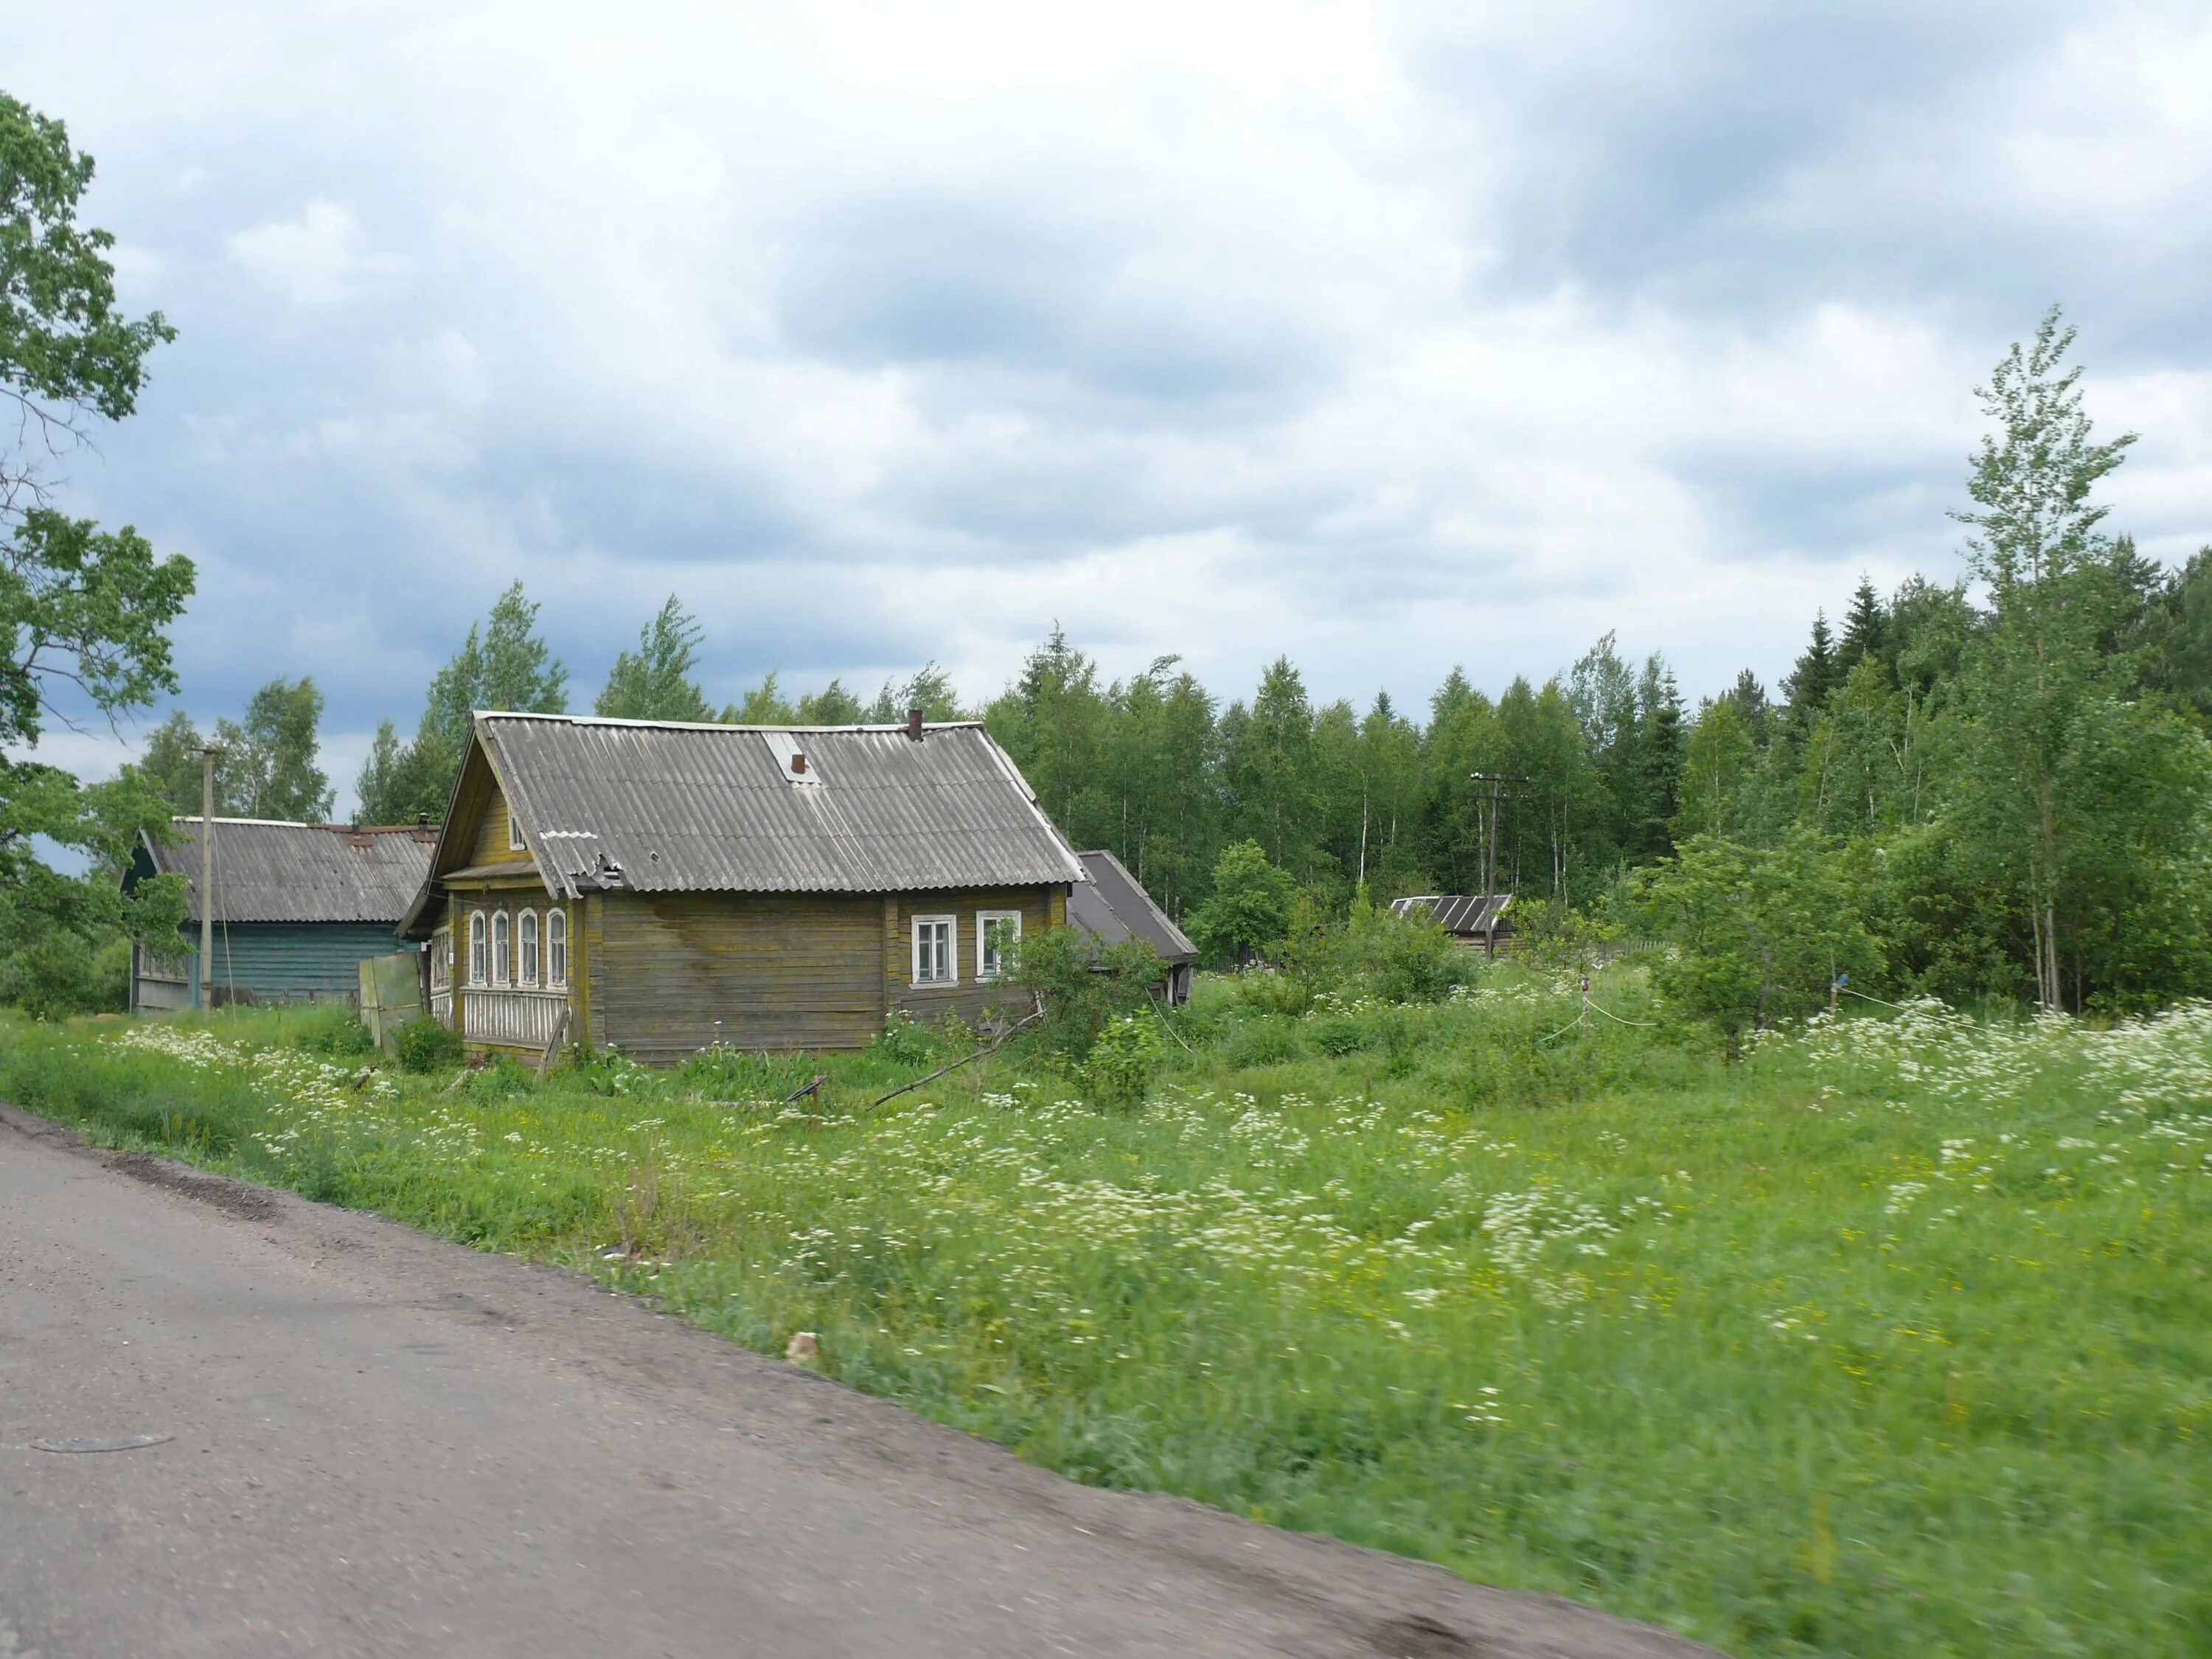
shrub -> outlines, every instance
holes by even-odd
[[[1370,902],[1364,895],[1357,898],[1334,951],[1340,976],[1359,981],[1373,996],[1392,1002],[1436,1002],[1473,977],[1474,960],[1427,910],[1404,917]]]
[[[377,1045],[366,1025],[352,1009],[327,1006],[315,1009],[298,1018],[283,1036],[287,1046],[331,1057],[349,1058],[374,1054]]]
[[[1097,1034],[1081,1067],[1081,1075],[1095,1104],[1113,1109],[1140,1106],[1150,1086],[1168,1056],[1167,1042],[1155,1017],[1147,1012],[1123,1015]]]
[[[404,1069],[416,1073],[429,1073],[457,1066],[463,1059],[463,1042],[459,1034],[429,1016],[417,1016],[401,1025],[393,1035],[394,1051]]]
[[[1108,1025],[1142,1012],[1165,969],[1152,947],[1139,939],[1103,947],[1095,937],[1073,927],[1057,927],[1023,938],[1015,947],[1011,980],[1033,997],[1044,1012],[1036,1046],[1080,1061]]]
[[[1730,1056],[1740,1052],[1746,1032],[1765,1029],[1778,1019],[1806,1016],[1825,1002],[1832,977],[1844,972],[1862,984],[1882,969],[1885,958],[1861,921],[1860,903],[1865,884],[1849,879],[1842,856],[1811,836],[1801,834],[1779,847],[1762,849],[1708,836],[1691,838],[1674,860],[1635,874],[1644,915],[1681,948],[1654,970],[1658,988],[1675,1009],[1717,1032]]]
[[[0,1003],[12,1004],[36,1018],[58,1018],[72,1015],[123,1010],[128,1004],[131,950],[128,939],[116,938],[94,948],[75,933],[57,931],[40,934],[0,960]]]
[[[926,1064],[938,1056],[943,1046],[937,1033],[904,1011],[894,1009],[888,1016],[874,1045],[879,1053],[902,1066],[910,1066]]]
[[[1311,1023],[1309,1036],[1315,1047],[1323,1054],[1334,1057],[1340,1057],[1375,1046],[1378,1033],[1364,1021],[1353,1016],[1329,1015]]]

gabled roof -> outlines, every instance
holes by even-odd
[[[435,831],[423,827],[368,828],[217,817],[214,821],[215,918],[233,922],[395,923],[405,914],[428,872]],[[173,818],[173,840],[164,845],[142,837],[141,860],[151,872],[180,874],[187,879],[191,921],[201,917],[201,818]]]
[[[1448,895],[1406,897],[1392,901],[1392,912],[1403,917],[1418,908],[1428,910],[1446,930],[1460,936],[1486,934],[1505,926],[1504,916],[1513,900],[1510,895]]]
[[[1110,851],[1083,852],[1079,855],[1091,884],[1073,888],[1068,901],[1068,921],[1111,945],[1134,938],[1146,941],[1163,961],[1176,963],[1194,961],[1197,949]]]
[[[569,897],[596,890],[647,892],[899,892],[964,887],[1083,883],[1083,866],[1041,810],[1018,770],[978,723],[931,724],[916,742],[905,726],[766,727],[622,720],[561,715],[479,714],[434,868],[442,878],[465,862],[477,814],[468,799],[472,767],[489,767],[548,890]],[[793,753],[805,757],[803,773],[793,770]]]

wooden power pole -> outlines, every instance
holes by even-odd
[[[203,805],[201,877],[200,887],[199,1006],[204,1017],[213,1011],[212,941],[214,816],[214,761],[218,751],[211,745],[202,748],[203,764]]]
[[[1495,867],[1500,806],[1505,785],[1522,786],[1532,781],[1528,777],[1508,775],[1490,775],[1478,772],[1469,775],[1477,783],[1489,785],[1489,810],[1487,832],[1485,836],[1483,890],[1486,958],[1494,956],[1496,905]]]

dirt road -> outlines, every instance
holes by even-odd
[[[1268,1529],[1176,1500],[1086,1491],[893,1406],[743,1350],[571,1275],[447,1244],[395,1224],[145,1158],[93,1152],[44,1121],[0,1107],[0,1656],[111,1659],[122,1656],[665,1656],[1400,1655],[1627,1659],[1709,1651],[1553,1599],[1486,1590],[1395,1558]],[[34,1441],[172,1436],[140,1449],[57,1454]]]

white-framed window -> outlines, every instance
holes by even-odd
[[[483,986],[487,980],[486,917],[483,912],[471,912],[468,921],[469,946],[468,983],[472,986]]]
[[[957,918],[951,915],[915,916],[912,924],[913,982],[917,985],[948,985],[957,983]]]
[[[540,955],[539,916],[536,910],[526,909],[520,913],[518,935],[520,969],[518,982],[522,986],[535,988],[539,982]]]
[[[511,851],[526,851],[519,824],[509,802],[501,802],[506,818],[507,848]]]
[[[547,982],[550,988],[558,989],[566,988],[568,975],[568,921],[564,908],[553,908],[545,912],[546,938]]]
[[[450,990],[453,960],[453,941],[450,932],[441,930],[434,933],[429,945],[428,963],[430,989],[434,993]]]
[[[507,912],[501,910],[494,913],[491,926],[491,982],[495,986],[505,986],[509,982],[512,972],[512,922]]]
[[[976,912],[976,976],[978,980],[996,980],[1006,970],[1012,947],[1021,937],[1022,915],[1018,910],[987,910]]]

